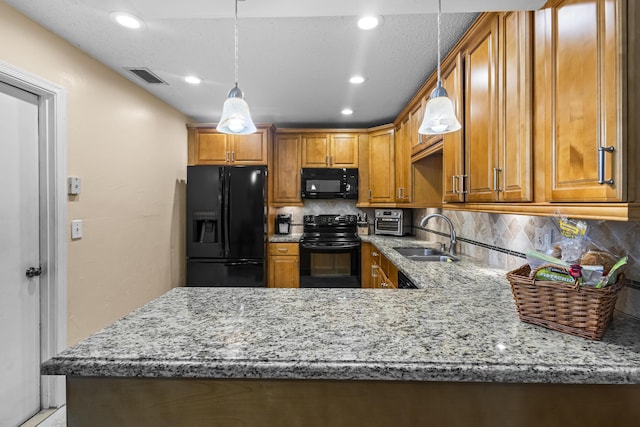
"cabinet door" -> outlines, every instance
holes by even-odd
[[[247,135],[235,135],[233,138],[233,145],[230,150],[231,161],[236,164],[251,165],[267,165],[268,130],[258,130],[256,133]]]
[[[299,288],[299,256],[276,256],[269,256],[269,287],[288,288]]]
[[[370,269],[369,273],[370,279],[370,284],[371,288],[380,288],[383,278],[383,273],[380,264],[380,253],[373,247],[372,247],[370,259]]]
[[[462,54],[458,53],[449,63],[443,65],[442,70],[442,83],[454,105],[454,110],[458,119],[462,125],[462,130],[449,133],[443,135],[443,202],[464,202],[466,179],[464,171],[464,112],[462,96],[463,91],[462,64]]]
[[[413,156],[427,147],[423,143],[422,135],[417,134],[423,118],[424,112],[425,100],[421,100],[411,111],[409,114],[409,121],[408,136],[411,152]]]
[[[621,21],[622,1],[615,0],[565,0],[551,8],[546,32],[550,78],[546,92],[550,102],[546,105],[551,111],[551,134],[547,136],[547,150],[546,197],[548,201],[580,202],[585,201],[603,202],[610,201],[624,201],[626,197],[622,180],[623,164],[621,139],[622,99],[621,68],[623,40],[618,28]],[[614,152],[604,152],[604,180],[614,179],[613,184],[599,184],[599,148],[613,147]]]
[[[385,202],[394,202],[395,198],[395,156],[394,129],[374,132],[369,136],[369,201],[372,203]]]
[[[354,134],[332,134],[330,138],[329,165],[335,168],[358,168],[358,135]]]
[[[371,281],[371,260],[372,244],[368,242],[362,242],[361,247],[361,288],[372,288]]]
[[[531,30],[532,14],[527,12],[508,12],[500,15],[500,47],[499,94],[500,128],[498,179],[499,200],[515,202],[532,200],[532,81],[532,35]]]
[[[301,166],[301,139],[300,135],[292,134],[276,134],[273,155],[273,188],[272,192],[273,198],[272,203],[302,203],[300,186],[301,184],[300,172]]]
[[[302,167],[314,168],[323,168],[329,166],[329,142],[328,135],[324,134],[302,134]]]
[[[395,169],[396,203],[408,203],[412,201],[411,182],[411,154],[408,137],[409,120],[405,120],[397,127],[395,138],[395,154],[396,156]]]
[[[465,131],[466,167],[468,190],[466,200],[470,202],[484,202],[497,200],[497,191],[496,173],[498,153],[497,78],[498,52],[497,48],[498,20],[497,16],[487,22],[486,26],[479,30],[477,37],[473,40],[474,44],[468,47],[465,57]]]
[[[230,159],[228,147],[230,140],[230,135],[219,133],[214,129],[195,129],[196,147],[195,160],[194,164],[200,164],[223,165],[228,163]]]

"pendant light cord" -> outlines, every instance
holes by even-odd
[[[438,5],[437,26],[437,32],[438,30],[437,39],[437,58],[438,62],[437,66],[438,74],[438,84],[441,84],[441,80],[440,59],[440,26],[441,4],[441,0],[438,0]]]
[[[235,0],[235,8],[234,31],[234,41],[235,45],[234,58],[234,64],[235,82],[236,88],[238,84],[238,0]]]

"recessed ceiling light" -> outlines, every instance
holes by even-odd
[[[184,77],[184,80],[188,83],[196,85],[201,83],[201,79],[196,76],[191,75]]]
[[[344,115],[351,115],[353,114],[353,110],[349,108],[346,108],[341,111],[341,113]]]
[[[379,25],[380,25],[382,21],[382,17],[378,16],[364,16],[366,17],[361,17],[358,21],[358,27],[363,30],[370,30],[375,28]]]
[[[355,75],[351,77],[349,81],[353,84],[362,84],[365,80],[365,78],[359,75]]]
[[[110,13],[110,16],[120,25],[130,29],[142,29],[144,26],[144,22],[142,19],[135,16],[131,14],[126,12],[115,11]]]

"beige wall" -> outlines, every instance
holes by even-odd
[[[68,219],[84,220],[84,238],[68,242],[68,344],[76,342],[183,282],[184,272],[184,210],[186,165],[187,161],[185,116],[53,34],[23,16],[0,0],[0,60],[27,72],[66,88],[68,100],[68,175],[82,178],[82,194],[68,198]]]

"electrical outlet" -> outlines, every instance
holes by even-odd
[[[537,228],[535,229],[534,244],[534,249],[540,251],[544,249],[545,247],[544,243],[545,237],[545,236],[544,232],[542,228]]]
[[[550,231],[545,232],[543,236],[543,243],[544,249],[551,249],[551,245],[553,240],[553,230],[548,230]]]

